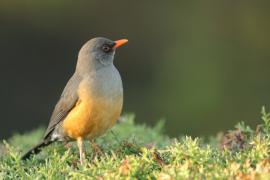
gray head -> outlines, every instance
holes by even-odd
[[[116,48],[117,48],[124,44],[129,40],[125,39],[119,40],[117,41],[113,41],[106,38],[101,37],[97,37],[90,40],[84,44],[82,48],[81,48],[78,56],[78,60],[76,70],[82,72],[93,70],[96,70],[100,68],[108,66],[113,64],[113,61]]]

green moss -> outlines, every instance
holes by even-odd
[[[211,141],[207,142],[201,138],[182,137],[177,139],[171,139],[162,132],[164,122],[162,121],[154,127],[149,127],[145,125],[138,125],[134,123],[134,116],[130,115],[124,116],[118,124],[113,128],[113,132],[108,132],[96,141],[103,151],[103,155],[94,155],[88,143],[84,142],[87,150],[86,154],[87,160],[85,164],[81,166],[78,157],[78,152],[75,142],[71,143],[71,148],[66,148],[62,143],[55,143],[47,147],[39,154],[32,157],[26,161],[20,161],[21,154],[36,143],[42,136],[44,129],[40,128],[24,135],[17,134],[1,144],[0,149],[1,153],[0,158],[0,179],[95,179],[98,177],[105,179],[125,179],[129,178],[136,179],[213,179],[242,178],[255,178],[270,179],[270,167],[269,154],[270,150],[269,123],[269,115],[263,108],[262,115],[263,124],[255,131],[243,123],[239,123],[234,130],[229,132],[221,137],[211,138]]]

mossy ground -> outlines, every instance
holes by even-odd
[[[113,129],[113,133],[109,132],[97,140],[97,144],[101,147],[103,154],[97,154],[93,152],[86,141],[85,144],[87,150],[86,154],[87,160],[84,165],[80,165],[78,155],[78,151],[75,143],[71,143],[70,148],[66,147],[61,143],[55,143],[47,147],[39,154],[32,157],[26,161],[20,161],[20,155],[39,141],[42,136],[44,129],[40,128],[31,132],[22,135],[20,134],[15,135],[0,145],[0,179],[159,179],[161,180],[174,179],[251,179],[255,178],[262,179],[270,179],[270,160],[269,156],[270,150],[270,120],[269,115],[263,109],[262,114],[263,123],[255,131],[242,123],[238,124],[235,129],[225,134],[210,138],[207,140],[200,138],[182,137],[171,139],[163,133],[163,122],[158,123],[155,127],[150,127],[143,125],[134,124],[134,116],[130,115],[124,116],[121,122],[116,125]]]

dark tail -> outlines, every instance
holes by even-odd
[[[38,144],[31,149],[22,156],[21,159],[24,160],[28,159],[32,154],[36,154],[40,152],[41,151],[43,147],[50,145],[53,141],[48,141],[44,140]]]

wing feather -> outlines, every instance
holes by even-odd
[[[81,77],[76,74],[74,74],[70,79],[67,84],[62,93],[60,98],[55,107],[51,117],[50,120],[49,124],[44,136],[44,139],[47,139],[51,134],[55,128],[57,124],[58,124],[63,120],[76,104],[77,100],[78,102],[78,97],[77,90],[79,85],[81,81]]]

